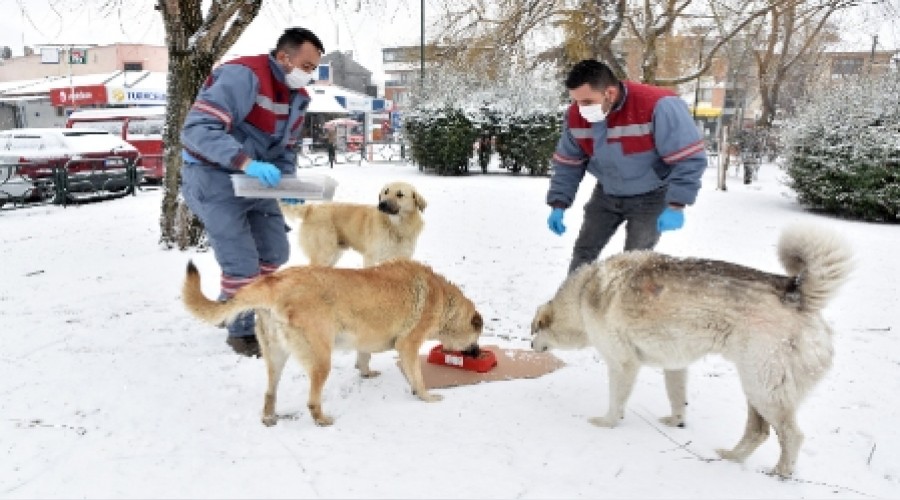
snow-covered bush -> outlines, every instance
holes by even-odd
[[[407,118],[404,125],[405,134],[410,144],[412,160],[422,168],[432,168],[440,175],[459,175],[467,173],[474,143],[478,133],[472,122],[461,109],[446,107],[417,113]]]
[[[553,78],[554,72],[548,68],[521,70],[511,64],[494,72],[494,79],[488,79],[481,73],[452,71],[440,68],[428,72],[425,81],[412,94],[412,109],[405,120],[404,131],[410,142],[414,160],[423,168],[433,168],[441,174],[457,174],[466,172],[470,160],[485,172],[494,149],[500,154],[501,164],[514,172],[526,170],[533,175],[544,175],[548,171],[553,150],[559,135],[561,91],[562,84]],[[465,164],[461,160],[463,155],[468,155]],[[463,144],[469,139],[468,148]]]
[[[811,100],[785,128],[786,168],[790,185],[797,194],[800,202],[814,209],[842,216],[870,221],[900,222],[900,80],[895,73],[880,77],[854,80],[830,87],[813,96]]]
[[[496,138],[496,148],[500,156],[501,165],[515,173],[524,169],[528,171],[530,175],[546,175],[549,170],[551,157],[554,151],[560,135],[561,113],[536,113],[529,115],[516,115],[507,117]]]

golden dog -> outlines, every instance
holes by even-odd
[[[378,206],[344,203],[327,203],[303,205],[281,205],[283,213],[289,218],[302,220],[298,242],[312,265],[334,266],[348,247],[362,254],[365,268],[396,258],[411,258],[424,224],[420,214],[427,205],[425,200],[411,184],[400,182],[386,184],[379,194]]]
[[[361,269],[345,269],[321,267],[293,267],[265,276],[242,288],[229,300],[220,302],[206,298],[202,293],[199,271],[189,262],[183,289],[183,301],[189,312],[211,325],[229,321],[241,312],[252,309],[256,311],[256,333],[269,375],[261,422],[272,426],[278,421],[275,413],[276,391],[286,361],[291,353],[300,361],[310,377],[310,391],[307,405],[316,424],[324,426],[334,421],[322,411],[321,393],[331,367],[331,357],[334,347],[349,347],[366,354],[394,349],[398,352],[402,371],[416,396],[423,401],[438,401],[442,396],[429,393],[424,385],[419,358],[419,350],[426,339],[435,339],[451,350],[477,350],[477,341],[483,328],[483,319],[471,301],[454,285],[426,266],[409,260],[397,260],[374,267]],[[364,377],[377,376],[367,366],[359,368]]]

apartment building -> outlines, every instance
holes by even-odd
[[[168,56],[166,47],[146,44],[114,44],[101,46],[85,45],[27,47],[24,55],[0,60],[0,83],[4,82],[45,78],[75,76],[92,74],[107,73],[120,70],[135,71],[168,72]]]
[[[410,90],[420,77],[421,61],[421,47],[417,45],[391,47],[382,49],[383,70],[385,74],[384,92],[385,98],[393,101],[396,107],[400,109],[406,108],[410,105],[409,94]]]
[[[332,84],[336,85],[373,97],[377,97],[377,88],[372,85],[372,72],[354,60],[352,51],[341,52],[335,51],[322,56],[321,65],[329,67],[325,74],[320,70],[320,81],[325,80]]]

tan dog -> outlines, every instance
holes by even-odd
[[[396,182],[385,185],[379,194],[378,206],[344,203],[328,203],[301,205],[281,205],[283,213],[290,218],[302,220],[298,242],[312,265],[334,266],[348,247],[362,254],[365,268],[396,258],[412,258],[418,238],[424,225],[420,214],[427,205],[425,199],[409,183]]]
[[[483,319],[471,301],[454,285],[428,267],[412,261],[399,260],[364,269],[343,269],[320,267],[293,267],[265,276],[242,288],[229,301],[221,302],[207,299],[202,293],[199,274],[193,263],[189,263],[183,289],[183,300],[188,311],[211,325],[229,321],[241,312],[252,309],[256,310],[256,333],[267,368],[268,382],[262,416],[264,425],[274,425],[277,420],[275,412],[276,391],[286,359],[293,354],[305,368],[310,378],[308,408],[317,425],[329,425],[334,421],[321,410],[321,393],[331,367],[332,350],[336,347],[348,347],[367,354],[394,349],[399,353],[400,366],[414,393],[423,401],[437,401],[442,397],[428,392],[423,381],[418,351],[426,339],[436,339],[451,350],[478,350],[477,342],[483,328]],[[367,365],[359,370],[366,377],[377,375]]]
[[[624,409],[641,365],[663,367],[672,414],[661,421],[667,425],[684,426],[686,366],[706,355],[714,352],[735,363],[748,404],[748,418],[743,438],[732,450],[718,450],[720,457],[741,462],[766,440],[771,426],[775,429],[782,452],[773,473],[786,477],[792,474],[803,437],[794,416],[805,395],[830,368],[833,353],[832,332],[820,312],[851,270],[851,253],[848,245],[837,235],[818,228],[798,226],[784,231],[778,244],[778,255],[788,274],[780,276],[725,262],[701,259],[679,259],[648,251],[625,252],[597,263],[580,267],[564,282],[553,299],[539,308],[532,323],[533,349],[596,347],[607,364],[609,383],[609,406],[606,416],[589,419],[595,426],[614,427],[624,415]]]

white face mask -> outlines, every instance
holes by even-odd
[[[603,111],[601,104],[595,104],[591,105],[579,105],[579,111],[583,118],[592,123],[596,123],[605,120],[607,112]]]
[[[293,70],[285,75],[285,82],[289,88],[296,89],[303,87],[309,84],[314,78],[312,74],[305,72],[298,68],[294,68]]]

